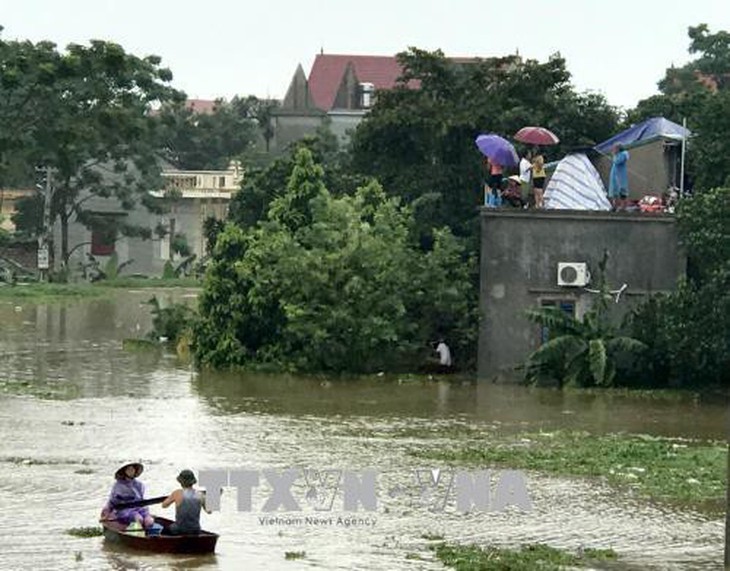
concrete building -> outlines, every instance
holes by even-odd
[[[185,242],[191,251],[199,259],[207,253],[203,226],[206,218],[226,219],[230,199],[240,188],[243,177],[243,171],[238,163],[232,162],[228,169],[223,171],[188,171],[166,170],[161,173],[164,183],[164,189],[149,191],[155,205],[165,213],[158,214],[140,205],[130,211],[123,209],[116,199],[96,197],[90,198],[85,205],[86,212],[94,222],[89,228],[77,221],[70,222],[68,232],[69,248],[72,252],[69,258],[69,267],[72,271],[87,263],[89,254],[103,264],[116,252],[118,263],[131,262],[125,270],[126,274],[138,274],[159,277],[168,261],[177,262],[182,258],[174,254],[173,243],[176,238]],[[148,240],[123,235],[119,230],[120,225],[148,228],[153,236]],[[56,266],[60,258],[60,223],[54,227],[54,243]]]
[[[617,316],[628,311],[649,294],[674,290],[679,279],[685,275],[686,259],[679,242],[675,218],[671,215],[580,211],[491,209],[481,210],[480,329],[478,360],[478,378],[484,381],[516,381],[522,377],[516,369],[543,341],[545,332],[525,318],[525,309],[552,305],[578,317],[582,316],[595,301],[595,283],[582,277],[583,268],[595,274],[605,251],[609,253],[606,279],[611,290],[619,291],[626,284],[614,308]],[[568,263],[570,271],[558,272],[559,265]]]

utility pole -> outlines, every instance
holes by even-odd
[[[47,282],[50,265],[50,252],[51,235],[52,231],[51,226],[51,204],[53,189],[53,169],[48,166],[44,168],[45,174],[45,179],[43,187],[43,227],[38,239],[37,265],[39,270],[39,277],[41,282]]]
[[[725,529],[724,563],[724,567],[726,570],[730,569],[730,445],[729,443],[727,454],[728,458],[727,463],[727,477],[728,479],[726,485],[726,506]]]
[[[684,199],[685,187],[684,183],[685,173],[685,165],[686,143],[686,138],[685,131],[682,136],[681,145],[681,152],[680,175],[680,182],[679,189],[680,187],[679,197]],[[682,126],[686,129],[686,118],[683,118]]]

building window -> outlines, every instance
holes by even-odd
[[[541,308],[550,307],[557,307],[571,317],[575,317],[575,300],[557,299],[544,299],[540,301]],[[543,325],[540,330],[540,345],[545,344],[549,339],[549,328]]]
[[[219,179],[219,187],[224,188],[225,186],[225,176],[220,176]]]
[[[113,254],[115,250],[116,230],[113,226],[97,226],[92,228],[91,241],[91,254],[95,256],[107,256]]]

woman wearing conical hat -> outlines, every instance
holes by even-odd
[[[145,528],[149,528],[155,523],[147,507],[136,507],[117,509],[113,506],[122,503],[143,500],[145,491],[144,484],[137,479],[145,469],[141,463],[134,462],[123,465],[115,473],[115,482],[110,493],[109,498],[101,513],[101,519],[108,520],[115,520],[125,524],[137,522]]]

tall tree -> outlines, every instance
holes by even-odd
[[[456,234],[477,236],[476,207],[481,201],[481,158],[473,142],[478,133],[488,131],[510,136],[525,125],[537,124],[555,129],[561,137],[563,146],[552,150],[556,157],[566,148],[607,137],[614,131],[618,118],[617,112],[601,96],[575,93],[570,84],[570,76],[561,57],[553,56],[547,62],[523,61],[515,56],[465,63],[456,63],[444,57],[440,51],[428,52],[413,48],[397,57],[404,69],[401,85],[394,90],[379,92],[376,105],[354,133],[352,155],[355,168],[378,179],[390,194],[401,196],[408,204],[413,202],[422,235],[429,235],[431,226],[447,224]]]
[[[153,106],[182,98],[182,94],[168,86],[173,76],[168,69],[160,67],[160,58],[154,55],[142,58],[126,53],[122,47],[114,43],[92,40],[88,46],[72,44],[61,54],[52,43],[2,42],[3,66],[12,73],[3,75],[0,97],[0,133],[15,125],[28,125],[21,135],[3,143],[3,149],[23,148],[23,158],[30,164],[47,166],[53,173],[53,214],[61,221],[61,254],[64,262],[69,254],[68,223],[74,216],[87,225],[94,224],[95,219],[86,207],[89,197],[115,197],[124,208],[132,208],[134,204],[146,200],[146,191],[159,187],[159,167],[156,154],[157,146],[155,123],[149,115]],[[119,231],[139,231],[119,223]]]
[[[231,101],[217,100],[211,113],[196,112],[182,103],[164,107],[159,114],[165,133],[164,145],[166,158],[181,169],[197,170],[202,169],[225,169],[231,160],[241,159],[257,145],[259,138],[271,137],[269,116],[270,110],[274,103],[251,96],[245,97],[236,96]]]
[[[690,388],[713,385],[726,387],[730,379],[730,188],[713,188],[680,202],[677,214],[680,234],[688,253],[692,270],[688,279],[672,294],[656,297],[636,310],[633,320],[634,335],[651,347],[650,369],[658,376],[657,383],[679,385]]]
[[[201,318],[195,329],[196,358],[210,366],[255,365],[313,371],[362,372],[413,368],[429,352],[427,341],[435,336],[439,325],[442,333],[458,335],[453,344],[461,357],[467,352],[462,348],[472,340],[461,332],[472,330],[473,315],[465,309],[474,295],[461,247],[447,230],[439,231],[432,256],[421,256],[410,239],[411,213],[395,199],[388,199],[379,184],[371,182],[349,196],[333,197],[323,184],[323,171],[306,148],[298,150],[285,193],[271,202],[266,220],[247,230],[231,223],[218,237],[199,306]]]
[[[686,119],[687,125],[694,134],[689,141],[688,168],[694,175],[696,189],[705,190],[725,184],[730,180],[730,123],[728,119],[730,112],[730,34],[726,31],[711,32],[705,23],[687,29],[690,41],[689,52],[698,56],[680,68],[669,67],[658,84],[661,93],[639,102],[636,108],[627,114],[627,123],[637,122],[649,117],[663,116],[680,124]]]
[[[266,218],[270,203],[285,192],[299,149],[306,148],[312,155],[313,159],[323,170],[323,183],[331,194],[337,196],[354,194],[355,190],[368,182],[368,178],[352,171],[349,154],[340,150],[330,132],[319,132],[315,137],[307,137],[296,142],[288,153],[275,159],[265,167],[254,167],[247,170],[242,190],[233,197],[229,211],[229,219],[244,227],[254,226],[258,221]]]
[[[33,161],[38,158],[33,154],[47,124],[54,118],[53,108],[55,103],[61,96],[58,81],[66,72],[61,63],[61,57],[51,42],[34,43],[27,41],[5,41],[0,37],[0,134],[0,186],[11,185],[18,181],[27,183],[33,180]]]

